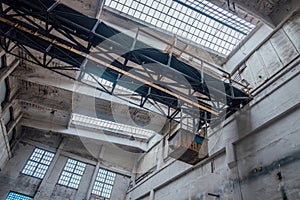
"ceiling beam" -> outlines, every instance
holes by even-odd
[[[16,59],[9,65],[11,66],[7,66],[5,67],[0,70],[0,82],[4,81],[4,79],[6,79],[16,68],[19,64],[20,63],[18,59]]]
[[[18,99],[28,102],[30,102],[59,110],[63,110],[69,113],[73,112],[79,114],[81,114],[92,117],[96,117],[128,125],[147,124],[144,128],[152,130],[160,134],[165,134],[163,127],[168,126],[169,123],[174,124],[178,122],[172,121],[170,122],[166,117],[132,105],[115,97],[79,83],[75,83],[69,79],[60,76],[43,68],[36,66],[27,66],[24,68],[20,66],[14,72],[12,76],[20,80],[20,89]],[[144,122],[145,117],[150,119],[149,123]],[[51,95],[51,91],[55,91],[55,94]],[[48,94],[39,94],[44,92]]]
[[[147,143],[135,140],[131,140],[127,138],[124,138],[111,135],[106,132],[102,131],[97,132],[93,130],[84,129],[79,127],[75,127],[71,126],[68,130],[65,126],[56,124],[52,124],[49,128],[49,123],[30,118],[24,118],[20,120],[20,125],[32,128],[48,131],[56,132],[58,133],[70,135],[102,141],[113,144],[131,147],[132,148],[146,152],[148,148]]]

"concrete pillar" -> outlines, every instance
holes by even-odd
[[[12,63],[7,67],[2,70],[1,69],[0,76],[0,82],[4,81],[16,68],[18,65],[19,67],[19,62],[20,64],[19,60],[15,59],[14,59]]]
[[[90,199],[91,194],[94,184],[95,181],[98,173],[98,171],[100,167],[100,162],[98,161],[94,169],[93,175],[91,180],[90,183],[87,193],[86,198],[87,200]]]
[[[236,166],[230,170],[230,177],[234,180],[233,187],[233,199],[236,200],[243,200],[242,192],[241,191],[241,187],[239,179],[239,176],[238,167]]]
[[[154,200],[155,198],[155,191],[152,189],[150,192],[149,200]]]
[[[229,177],[234,181],[233,195],[233,199],[236,200],[243,200],[240,186],[239,177],[238,168],[236,160],[235,147],[231,142],[228,142],[226,145],[226,163],[229,169]]]
[[[138,156],[136,156],[135,159],[135,164],[133,166],[131,179],[130,177],[130,183],[133,188],[136,184],[135,180],[136,180],[137,171],[138,163]]]
[[[93,175],[91,180],[90,183],[87,193],[86,198],[87,200],[90,199],[91,194],[94,184],[95,181],[100,167],[100,163],[99,160],[98,160],[96,165],[94,169]],[[104,146],[101,146],[98,153],[98,158],[102,157],[101,156],[102,151],[103,147]]]
[[[41,191],[42,191],[45,186],[46,188],[47,181],[52,173],[53,171],[53,169],[57,163],[57,161],[61,154],[61,152],[65,144],[64,140],[63,139],[59,146],[51,163],[42,181],[40,184],[34,197],[34,200],[38,200],[40,199]]]
[[[225,149],[226,147],[226,161],[227,165],[229,168],[230,169],[231,169],[236,166],[236,159],[234,146],[233,144],[229,142],[228,144],[227,142]]]
[[[164,162],[164,142],[162,139],[159,144],[159,146],[157,156],[157,170],[158,170],[163,166]]]
[[[4,125],[2,110],[1,105],[0,107],[0,170],[2,169],[8,160],[10,157],[11,159],[11,151],[8,138],[5,123]]]

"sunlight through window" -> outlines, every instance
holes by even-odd
[[[238,44],[243,39],[251,32],[255,26],[234,14],[219,7],[205,0],[106,0],[105,5],[133,17],[177,35],[192,41],[217,52],[224,55],[228,55]]]

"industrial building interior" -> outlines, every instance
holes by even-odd
[[[300,200],[300,74],[300,0],[54,0],[53,0],[0,0],[0,148],[0,200],[7,200],[215,200]]]

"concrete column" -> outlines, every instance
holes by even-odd
[[[98,161],[95,167],[92,178],[90,182],[90,184],[87,192],[86,199],[89,200],[90,198],[94,183],[96,179],[98,172],[98,171],[100,167],[100,162]]]
[[[63,148],[65,144],[64,139],[63,139],[59,146],[57,151],[56,152],[54,157],[45,175],[37,190],[37,192],[34,197],[34,200],[39,200],[40,198],[40,197],[41,192],[39,191],[43,190],[43,189],[46,185],[47,184],[47,180],[48,180],[53,171],[53,169],[57,163],[57,161],[61,154]]]
[[[231,173],[230,175],[234,181],[233,188],[233,199],[236,200],[243,200],[242,192],[241,191],[241,187],[239,179],[239,175],[238,168],[236,165],[235,167],[231,169],[230,173]]]
[[[11,158],[11,151],[7,134],[6,126],[5,125],[3,119],[2,109],[0,105],[0,152],[0,169],[3,168],[3,167],[8,159]]]
[[[228,142],[226,145],[226,163],[229,169],[229,175],[234,182],[234,189],[233,194],[234,200],[240,200],[244,199],[242,197],[240,185],[239,178],[238,168],[236,160],[235,147],[231,142]]]
[[[163,166],[164,162],[164,142],[162,139],[159,144],[159,146],[157,156],[157,170],[158,170]]]
[[[130,178],[131,185],[133,188],[136,184],[135,179],[136,181],[137,169],[138,161],[138,157],[135,157],[135,164],[133,165],[132,174]]]
[[[234,146],[233,144],[229,142],[228,144],[227,142],[225,149],[226,147],[226,161],[227,165],[229,168],[230,169],[231,169],[236,166],[236,159]]]
[[[0,82],[4,81],[16,68],[18,65],[19,67],[19,62],[20,64],[19,60],[15,59],[14,59],[12,63],[7,67],[0,71]]]
[[[91,194],[94,184],[95,181],[100,167],[100,163],[99,160],[98,160],[96,165],[94,169],[93,175],[91,180],[90,183],[87,193],[86,198],[88,200],[90,199]],[[101,146],[98,153],[98,158],[100,159],[102,151],[103,146]]]
[[[152,189],[150,192],[149,200],[154,200],[155,198],[155,191]]]
[[[12,157],[12,155],[8,137],[8,132],[5,124],[3,120],[3,115],[2,108],[0,105],[0,169],[3,168],[3,167],[8,159]],[[10,63],[8,67],[2,68],[1,67],[0,74],[0,82],[3,82],[13,71],[19,64],[19,61],[15,58],[13,58],[12,63]],[[0,57],[6,54],[5,53],[5,52],[0,49]],[[13,125],[15,124],[10,124]],[[4,144],[3,146],[1,145]]]

